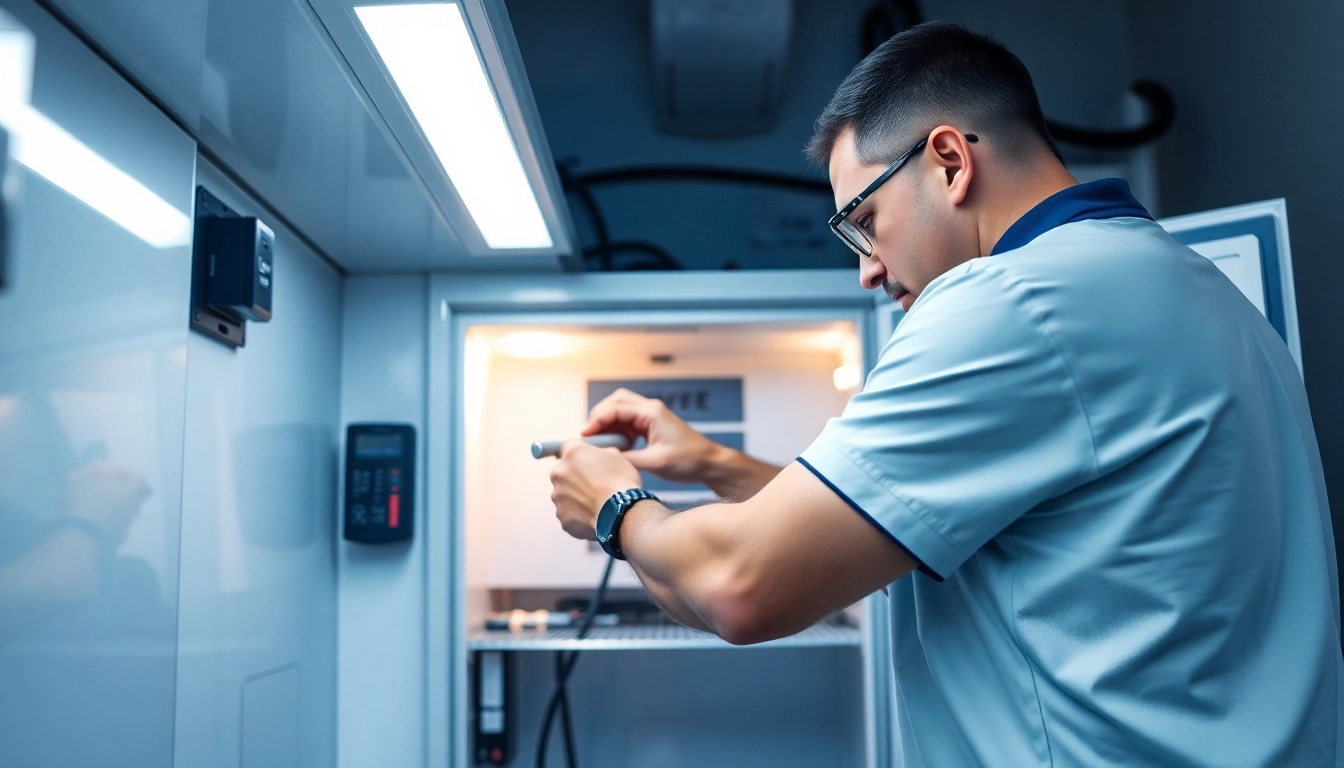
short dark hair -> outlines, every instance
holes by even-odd
[[[990,140],[1007,158],[1024,159],[1044,148],[1063,161],[1047,127],[1030,74],[1023,63],[1001,43],[955,24],[935,21],[914,26],[885,41],[858,64],[838,88],[816,122],[815,133],[805,149],[809,159],[824,168],[838,136],[852,127],[859,157],[866,164],[890,163],[919,138],[918,131],[929,131],[940,124],[948,124]]]

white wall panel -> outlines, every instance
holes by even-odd
[[[341,288],[339,275],[284,228],[275,225],[275,290],[271,323],[248,325],[246,347],[235,350],[195,333],[189,338],[180,610],[176,765],[197,768],[276,765],[325,768],[335,763],[336,626],[335,501],[338,435]],[[197,181],[243,215],[267,215],[203,160]]]
[[[199,124],[203,44],[209,0],[56,0],[56,5],[82,28],[92,33],[99,44],[147,87],[182,121],[193,128]]]
[[[26,768],[51,766],[164,767],[172,765],[187,301],[190,256],[185,246],[154,248],[41,177],[24,173],[25,199],[19,212],[10,287],[0,294],[0,766]],[[185,216],[191,210],[195,144],[45,13],[26,0],[4,0],[1,5],[37,34],[37,55],[33,105],[82,145],[132,177]]]
[[[341,578],[340,615],[339,765],[343,768],[382,766],[417,768],[426,764],[425,529],[429,512],[426,507],[425,417],[427,368],[426,277],[405,277],[354,277],[346,280],[343,328],[342,391],[341,423],[379,421],[410,423],[417,427],[419,466],[415,539],[406,543],[376,546],[340,541],[339,548]],[[446,731],[447,722],[434,726]]]

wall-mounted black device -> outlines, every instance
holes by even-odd
[[[257,218],[239,215],[203,187],[198,187],[193,252],[191,328],[234,347],[245,346],[245,325],[246,321],[267,322],[271,318],[274,281],[274,235],[271,229]]]
[[[414,500],[416,435],[414,426],[404,424],[352,424],[347,427],[345,484],[344,539],[365,543],[385,543],[411,539],[414,527]]]
[[[228,310],[247,320],[266,323],[270,320],[273,286],[273,232],[255,217],[211,217],[207,224],[207,234],[209,254],[209,271],[207,285],[207,301],[210,308]]]
[[[515,748],[513,734],[514,707],[511,693],[513,674],[513,659],[511,653],[499,651],[481,651],[473,653],[473,721],[473,746],[476,765],[504,766],[511,761]]]

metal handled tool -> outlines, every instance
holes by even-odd
[[[583,442],[602,448],[616,448],[622,451],[629,450],[632,444],[629,438],[620,434],[601,434],[583,438]],[[565,441],[550,441],[546,442],[534,442],[531,446],[532,456],[536,459],[547,457],[558,457]]]

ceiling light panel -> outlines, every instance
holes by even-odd
[[[468,28],[461,6],[456,3],[424,3],[416,4],[358,6],[354,12],[404,101],[487,245],[494,250],[548,249],[555,243]]]

